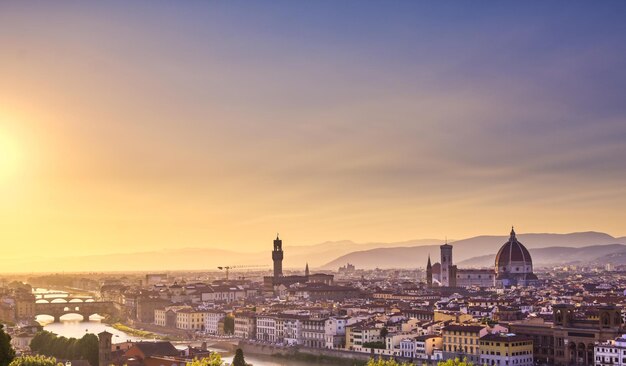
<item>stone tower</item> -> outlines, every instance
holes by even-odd
[[[274,278],[283,277],[282,265],[283,257],[282,242],[279,238],[278,233],[274,241],[274,245],[272,253],[273,264],[274,270]]]
[[[428,259],[428,260],[426,268],[426,279],[427,285],[430,289],[432,286],[432,282],[433,278],[432,273],[432,266],[430,256],[429,254]]]
[[[599,312],[599,320],[601,328],[614,328],[618,329],[622,326],[621,310],[614,305],[608,304],[610,305],[603,305],[598,308]]]
[[[574,306],[570,304],[556,304],[552,307],[553,311],[554,325],[556,326],[565,327],[569,327],[574,317]]]
[[[453,266],[452,249],[453,249],[452,245],[446,243],[440,246],[441,256],[441,285],[445,287],[451,287],[451,277],[452,273],[451,268]]]
[[[112,350],[111,344],[112,342],[112,334],[106,331],[104,331],[98,334],[99,344],[98,348],[99,362],[99,366],[109,366],[112,362],[111,358]]]
[[[305,269],[305,277],[307,277],[308,278],[310,274],[308,263],[307,261]]]

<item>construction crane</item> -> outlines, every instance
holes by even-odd
[[[263,268],[268,266],[266,265],[239,265],[235,266],[218,266],[217,269],[225,271],[226,276],[226,280],[230,279],[229,278],[229,270],[232,269],[242,269],[259,268]]]

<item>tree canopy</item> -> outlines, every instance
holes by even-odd
[[[238,348],[235,353],[235,356],[234,356],[232,365],[235,366],[247,366],[247,365],[244,358],[243,350],[240,348]]]
[[[97,336],[93,334],[85,334],[81,339],[62,337],[47,331],[42,331],[37,333],[31,341],[30,346],[32,351],[42,355],[54,357],[58,359],[77,359],[88,360],[91,365],[98,366],[99,359],[98,354],[98,346],[99,342]]]
[[[15,357],[15,352],[11,345],[10,340],[11,342],[11,337],[5,332],[3,324],[0,324],[0,366],[8,366]]]
[[[400,363],[393,359],[385,360],[381,358],[376,359],[370,359],[366,366],[410,366],[415,365],[410,363]],[[440,361],[437,366],[473,366],[473,364],[465,359],[461,361],[457,358],[455,359],[449,359],[445,361]]]
[[[220,355],[217,353],[211,353],[209,357],[205,357],[200,359],[195,358],[192,362],[188,362],[187,361],[186,366],[223,366],[223,362]]]
[[[55,358],[39,355],[34,356],[24,356],[15,358],[8,366],[62,366],[62,364],[57,362]]]

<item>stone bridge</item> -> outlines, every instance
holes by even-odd
[[[109,315],[116,316],[120,314],[119,306],[113,302],[107,301],[98,302],[97,300],[92,302],[81,302],[35,303],[35,311],[36,315],[48,315],[54,317],[55,323],[60,321],[61,316],[68,314],[78,314],[82,316],[84,321],[89,320],[89,316],[96,314],[103,315]]]

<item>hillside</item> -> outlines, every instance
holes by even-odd
[[[606,264],[613,257],[613,264],[622,264],[626,263],[626,245],[618,244],[605,245],[591,246],[579,248],[557,247],[539,248],[529,249],[535,267],[582,263]],[[495,259],[495,254],[490,254],[471,258],[457,263],[458,267],[490,267],[494,265]]]
[[[324,269],[335,269],[346,263],[351,263],[360,268],[409,268],[424,267],[429,253],[435,262],[439,259],[439,246],[433,246],[425,246],[401,248],[386,248],[357,251],[343,255],[323,266]],[[582,233],[558,234],[518,234],[517,238],[529,249],[555,247],[577,248],[616,244],[626,244],[626,240],[615,238],[605,233],[591,232],[580,232]],[[479,236],[449,243],[454,246],[454,263],[459,263],[475,257],[477,253],[491,253],[486,255],[493,259],[498,250],[508,240],[508,236]],[[582,256],[580,260],[586,260]]]

